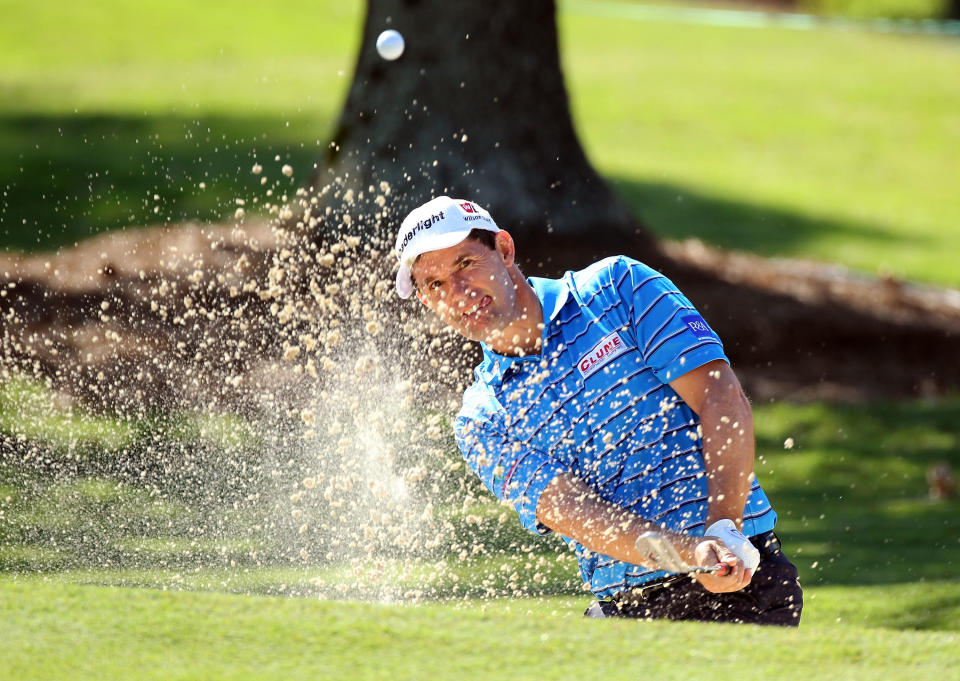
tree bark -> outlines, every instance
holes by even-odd
[[[553,0],[537,0],[458,3],[455,11],[443,0],[369,0],[354,78],[337,129],[323,163],[309,183],[323,210],[330,209],[325,231],[337,230],[345,213],[365,222],[364,232],[389,247],[404,215],[415,206],[439,194],[469,198],[488,208],[500,226],[509,230],[518,241],[519,253],[528,255],[531,272],[585,264],[594,256],[616,250],[651,260],[658,247],[589,164],[575,133],[561,71]],[[397,61],[384,61],[374,48],[378,34],[389,27],[399,31],[406,40],[405,52]],[[343,204],[347,189],[370,202],[370,186],[378,193],[382,181],[391,186],[386,217],[373,205]]]

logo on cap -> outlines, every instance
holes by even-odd
[[[460,206],[465,212],[470,213],[475,213],[475,208],[472,204],[468,202],[460,203]]]
[[[428,229],[433,225],[445,219],[444,212],[439,210],[439,214],[434,214],[427,218],[416,223],[406,234],[398,249],[398,255],[402,255],[403,251],[416,234],[423,230]]]

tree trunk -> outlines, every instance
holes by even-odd
[[[537,0],[458,3],[455,11],[443,0],[369,0],[354,79],[335,135],[322,168],[310,180],[322,209],[331,208],[326,228],[336,230],[344,214],[354,211],[349,221],[365,220],[364,232],[389,246],[403,216],[418,204],[440,194],[469,198],[488,208],[500,226],[511,231],[533,271],[585,264],[594,255],[615,250],[650,260],[657,246],[589,164],[575,134],[560,66],[553,0]],[[396,61],[384,61],[374,48],[378,34],[389,27],[405,37],[406,52]],[[372,185],[378,194],[381,181],[390,184],[389,215],[381,215],[368,191]],[[353,189],[357,202],[365,189],[366,207],[343,202],[346,189]]]

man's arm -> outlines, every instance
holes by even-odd
[[[717,359],[691,371],[671,382],[671,386],[677,393],[700,417],[702,431],[704,463],[708,481],[709,500],[706,527],[723,518],[730,518],[742,529],[744,509],[754,475],[754,439],[752,411],[735,374],[726,362]]]
[[[745,570],[743,563],[719,541],[670,532],[617,505],[603,499],[583,481],[566,471],[556,476],[542,493],[537,504],[536,515],[538,521],[551,529],[577,541],[591,550],[625,562],[655,568],[635,547],[636,540],[643,532],[653,529],[662,533],[677,549],[684,561],[692,565],[711,565],[722,562],[732,567],[731,573],[723,577],[712,574],[697,575],[697,579],[708,590],[719,593],[739,590],[749,583],[752,571]]]

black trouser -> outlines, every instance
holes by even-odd
[[[697,582],[687,577],[671,578],[616,594],[610,599],[592,604],[584,614],[588,617],[619,617],[653,619],[715,621],[792,626],[798,626],[803,605],[802,592],[796,567],[783,555],[776,535],[771,532],[750,539],[761,553],[761,560],[749,585],[738,592],[715,594],[706,590]]]

